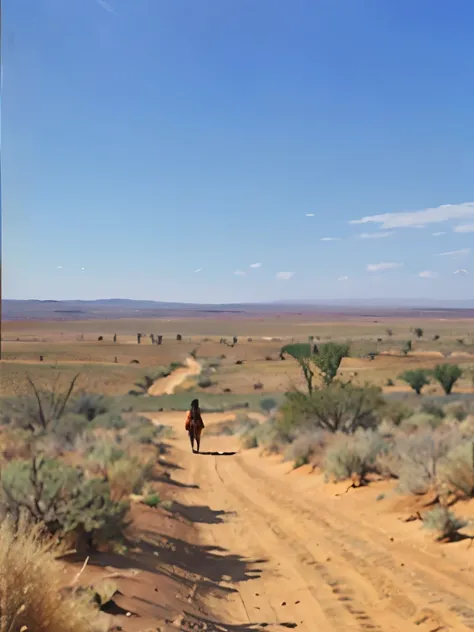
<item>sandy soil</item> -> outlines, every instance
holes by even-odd
[[[186,380],[190,377],[199,375],[201,371],[201,364],[191,357],[188,357],[185,362],[187,366],[174,370],[168,377],[159,379],[148,389],[148,395],[157,396],[169,394],[173,394],[176,388],[182,384]]]
[[[183,467],[175,476],[183,486],[179,499],[192,509],[198,528],[199,543],[224,556],[235,555],[237,560],[218,584],[228,591],[226,599],[212,590],[202,595],[205,605],[229,625],[228,630],[264,629],[274,631],[296,627],[302,631],[376,630],[385,632],[474,629],[474,551],[471,538],[449,545],[435,544],[417,523],[405,523],[370,498],[363,499],[364,489],[343,495],[339,486],[323,486],[319,477],[295,472],[288,476],[288,465],[280,465],[273,459],[261,458],[256,451],[228,454],[238,449],[236,438],[203,437],[203,455],[191,455],[179,419],[174,451],[175,458]]]

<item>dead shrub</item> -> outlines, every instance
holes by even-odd
[[[337,481],[348,479],[354,476],[358,476],[361,483],[365,481],[368,474],[376,469],[377,456],[384,448],[384,440],[378,432],[370,430],[359,429],[351,436],[342,433],[335,436],[326,450],[323,467],[327,480],[331,479]]]
[[[27,630],[33,632],[93,632],[98,630],[97,622],[97,610],[72,595],[64,595],[61,591],[61,566],[56,557],[60,552],[52,541],[43,537],[41,524],[33,525],[23,517],[16,528],[9,518],[0,523],[0,632],[16,632],[20,630]]]

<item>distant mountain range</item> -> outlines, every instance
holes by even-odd
[[[93,300],[21,300],[3,299],[2,304],[2,316],[3,320],[70,319],[112,318],[207,317],[218,315],[233,317],[246,317],[284,313],[320,313],[370,316],[409,313],[419,310],[436,313],[441,312],[448,313],[453,318],[457,313],[459,317],[474,317],[474,299],[458,300],[412,299],[350,299],[277,301],[269,303],[213,304],[203,304],[113,298]],[[365,313],[369,308],[371,313]]]

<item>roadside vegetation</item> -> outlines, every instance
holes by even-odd
[[[169,428],[152,425],[150,421],[134,413],[124,413],[110,408],[108,399],[99,395],[75,391],[76,377],[62,386],[56,382],[49,390],[40,390],[33,380],[29,380],[30,394],[3,402],[0,415],[0,632],[15,630],[35,630],[49,632],[94,630],[91,623],[96,611],[88,601],[60,591],[61,566],[57,559],[61,552],[74,550],[84,558],[94,551],[111,550],[118,553],[127,549],[131,503],[140,499],[151,507],[160,504],[160,496],[153,491],[153,471],[159,455],[163,449],[162,441],[169,433]]]
[[[271,412],[266,423],[252,426],[244,419],[237,430],[242,436],[243,446],[247,448],[261,447],[266,453],[280,453],[296,467],[307,465],[322,472],[327,482],[349,480],[354,487],[366,485],[375,480],[393,479],[400,493],[417,495],[434,494],[435,500],[429,512],[421,517],[426,528],[433,530],[440,541],[453,538],[467,524],[450,509],[457,500],[474,498],[474,403],[471,399],[452,401],[450,394],[463,372],[456,364],[440,364],[431,372],[420,369],[407,371],[400,376],[420,396],[423,388],[434,379],[441,384],[446,396],[437,401],[421,398],[415,405],[386,399],[380,388],[372,385],[356,386],[337,375],[341,360],[351,352],[348,346],[329,342],[318,345],[286,345],[281,353],[292,356],[300,366],[306,386],[305,390],[293,390],[287,394],[279,407]]]

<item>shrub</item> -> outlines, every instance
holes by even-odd
[[[418,412],[420,413],[415,413],[406,419],[402,422],[401,427],[405,432],[412,432],[421,429],[425,428],[430,428],[435,429],[443,423],[443,419],[437,416],[428,413],[422,412]]]
[[[96,416],[91,424],[91,428],[101,428],[109,430],[120,430],[126,427],[127,424],[124,418],[120,414],[114,413],[107,413]]]
[[[395,401],[385,401],[380,411],[382,419],[389,421],[397,426],[400,425],[403,420],[407,418],[412,414],[412,410],[408,407],[403,402]]]
[[[109,439],[97,438],[90,447],[87,454],[87,458],[91,463],[96,465],[101,471],[105,473],[109,465],[117,461],[125,456],[125,451],[118,443]]]
[[[441,469],[440,478],[451,490],[456,492],[466,498],[470,498],[474,497],[474,441],[465,441],[457,446],[448,453],[446,460]]]
[[[143,499],[144,504],[150,507],[154,508],[160,505],[161,501],[159,494],[155,493],[152,493],[147,496]]]
[[[433,373],[434,378],[439,382],[443,389],[446,395],[450,394],[455,383],[459,380],[462,375],[462,370],[458,365],[452,364],[443,364],[441,365],[437,365],[434,370]]]
[[[21,397],[19,400],[11,401],[4,411],[2,406],[2,423],[10,423],[36,434],[50,430],[52,422],[56,423],[63,415],[66,411],[67,406],[79,375],[76,375],[69,383],[62,393],[55,385],[50,391],[40,391],[31,378],[27,378],[28,383],[32,391],[32,395]]]
[[[461,402],[454,402],[450,403],[445,406],[444,411],[447,417],[453,418],[457,421],[461,422],[465,420],[471,412],[474,412],[474,409],[471,402]]]
[[[396,385],[395,384],[394,381],[390,378],[388,378],[386,382],[386,386],[388,387],[392,387]]]
[[[404,381],[415,391],[417,395],[420,395],[422,390],[424,386],[430,383],[428,376],[425,370],[421,369],[417,369],[413,370],[409,370],[400,375],[399,378]]]
[[[260,407],[264,413],[268,414],[277,407],[277,403],[275,399],[271,398],[263,398],[260,402]]]
[[[199,380],[198,382],[198,386],[203,389],[212,386],[213,382],[212,382],[211,378],[210,378],[206,376],[202,376]]]
[[[102,395],[83,393],[74,401],[71,408],[72,412],[85,417],[90,422],[94,420],[97,416],[102,415],[108,411],[108,407],[105,399]]]
[[[382,438],[378,433],[371,430],[367,430],[359,429],[354,435],[350,437],[344,434],[340,434],[336,435],[327,448],[323,464],[323,469],[328,479],[331,478],[337,481],[348,479],[355,475],[359,477],[361,483],[365,482],[367,474],[375,469],[376,461],[378,455],[384,447],[384,442]]]
[[[133,493],[137,494],[141,492],[146,481],[150,479],[153,466],[153,462],[141,463],[137,458],[123,457],[111,463],[107,468],[107,479],[109,483],[111,491],[111,498],[115,500],[121,500]]]
[[[440,406],[433,402],[428,400],[423,402],[421,406],[421,412],[427,413],[440,419],[444,419],[446,415],[444,409]]]
[[[263,447],[267,453],[277,453],[281,451],[282,447],[288,444],[289,442],[288,436],[281,432],[273,419],[272,419],[264,423],[258,424],[242,434],[242,444],[245,449],[249,449],[257,447]]]
[[[423,329],[418,327],[414,329],[414,332],[417,337],[420,338],[422,337],[424,333]]]
[[[29,461],[13,461],[6,466],[2,473],[3,501],[6,513],[18,519],[21,511],[25,510],[34,521],[43,523],[51,534],[73,534],[76,539],[76,547],[81,550],[116,538],[120,539],[126,526],[125,518],[128,511],[128,503],[116,503],[111,499],[109,485],[102,479],[86,479],[82,470],[66,465],[58,460],[36,457]]]
[[[465,527],[468,523],[464,520],[457,518],[454,513],[445,507],[440,505],[438,505],[430,511],[426,512],[423,516],[423,526],[427,529],[432,530],[437,532],[437,537],[435,538],[439,541],[453,539],[457,534],[459,530]]]
[[[16,526],[11,519],[4,520],[0,525],[0,632],[17,632],[21,630],[36,632],[91,632],[98,630],[97,609],[72,595],[65,595],[61,590],[63,586],[62,568],[56,557],[63,551],[45,537],[40,524],[32,525],[23,518]]]
[[[402,354],[406,356],[412,349],[412,342],[411,340],[407,340],[402,348]]]
[[[448,434],[434,433],[429,430],[408,436],[398,436],[393,447],[390,467],[392,475],[399,479],[399,491],[403,493],[423,494],[438,485],[438,471],[440,463],[459,438],[454,434]]]
[[[326,434],[321,431],[314,431],[312,432],[304,432],[296,437],[294,441],[288,445],[284,453],[285,460],[290,460],[301,465],[311,462],[317,462],[321,460],[327,440]]]
[[[358,428],[374,427],[377,422],[376,413],[384,404],[380,388],[374,386],[358,387],[351,384],[334,383],[328,387],[314,392],[310,396],[297,392],[288,394],[286,400],[281,409],[282,415],[279,423],[282,430],[290,434],[301,428],[318,428],[332,432],[354,433]]]

